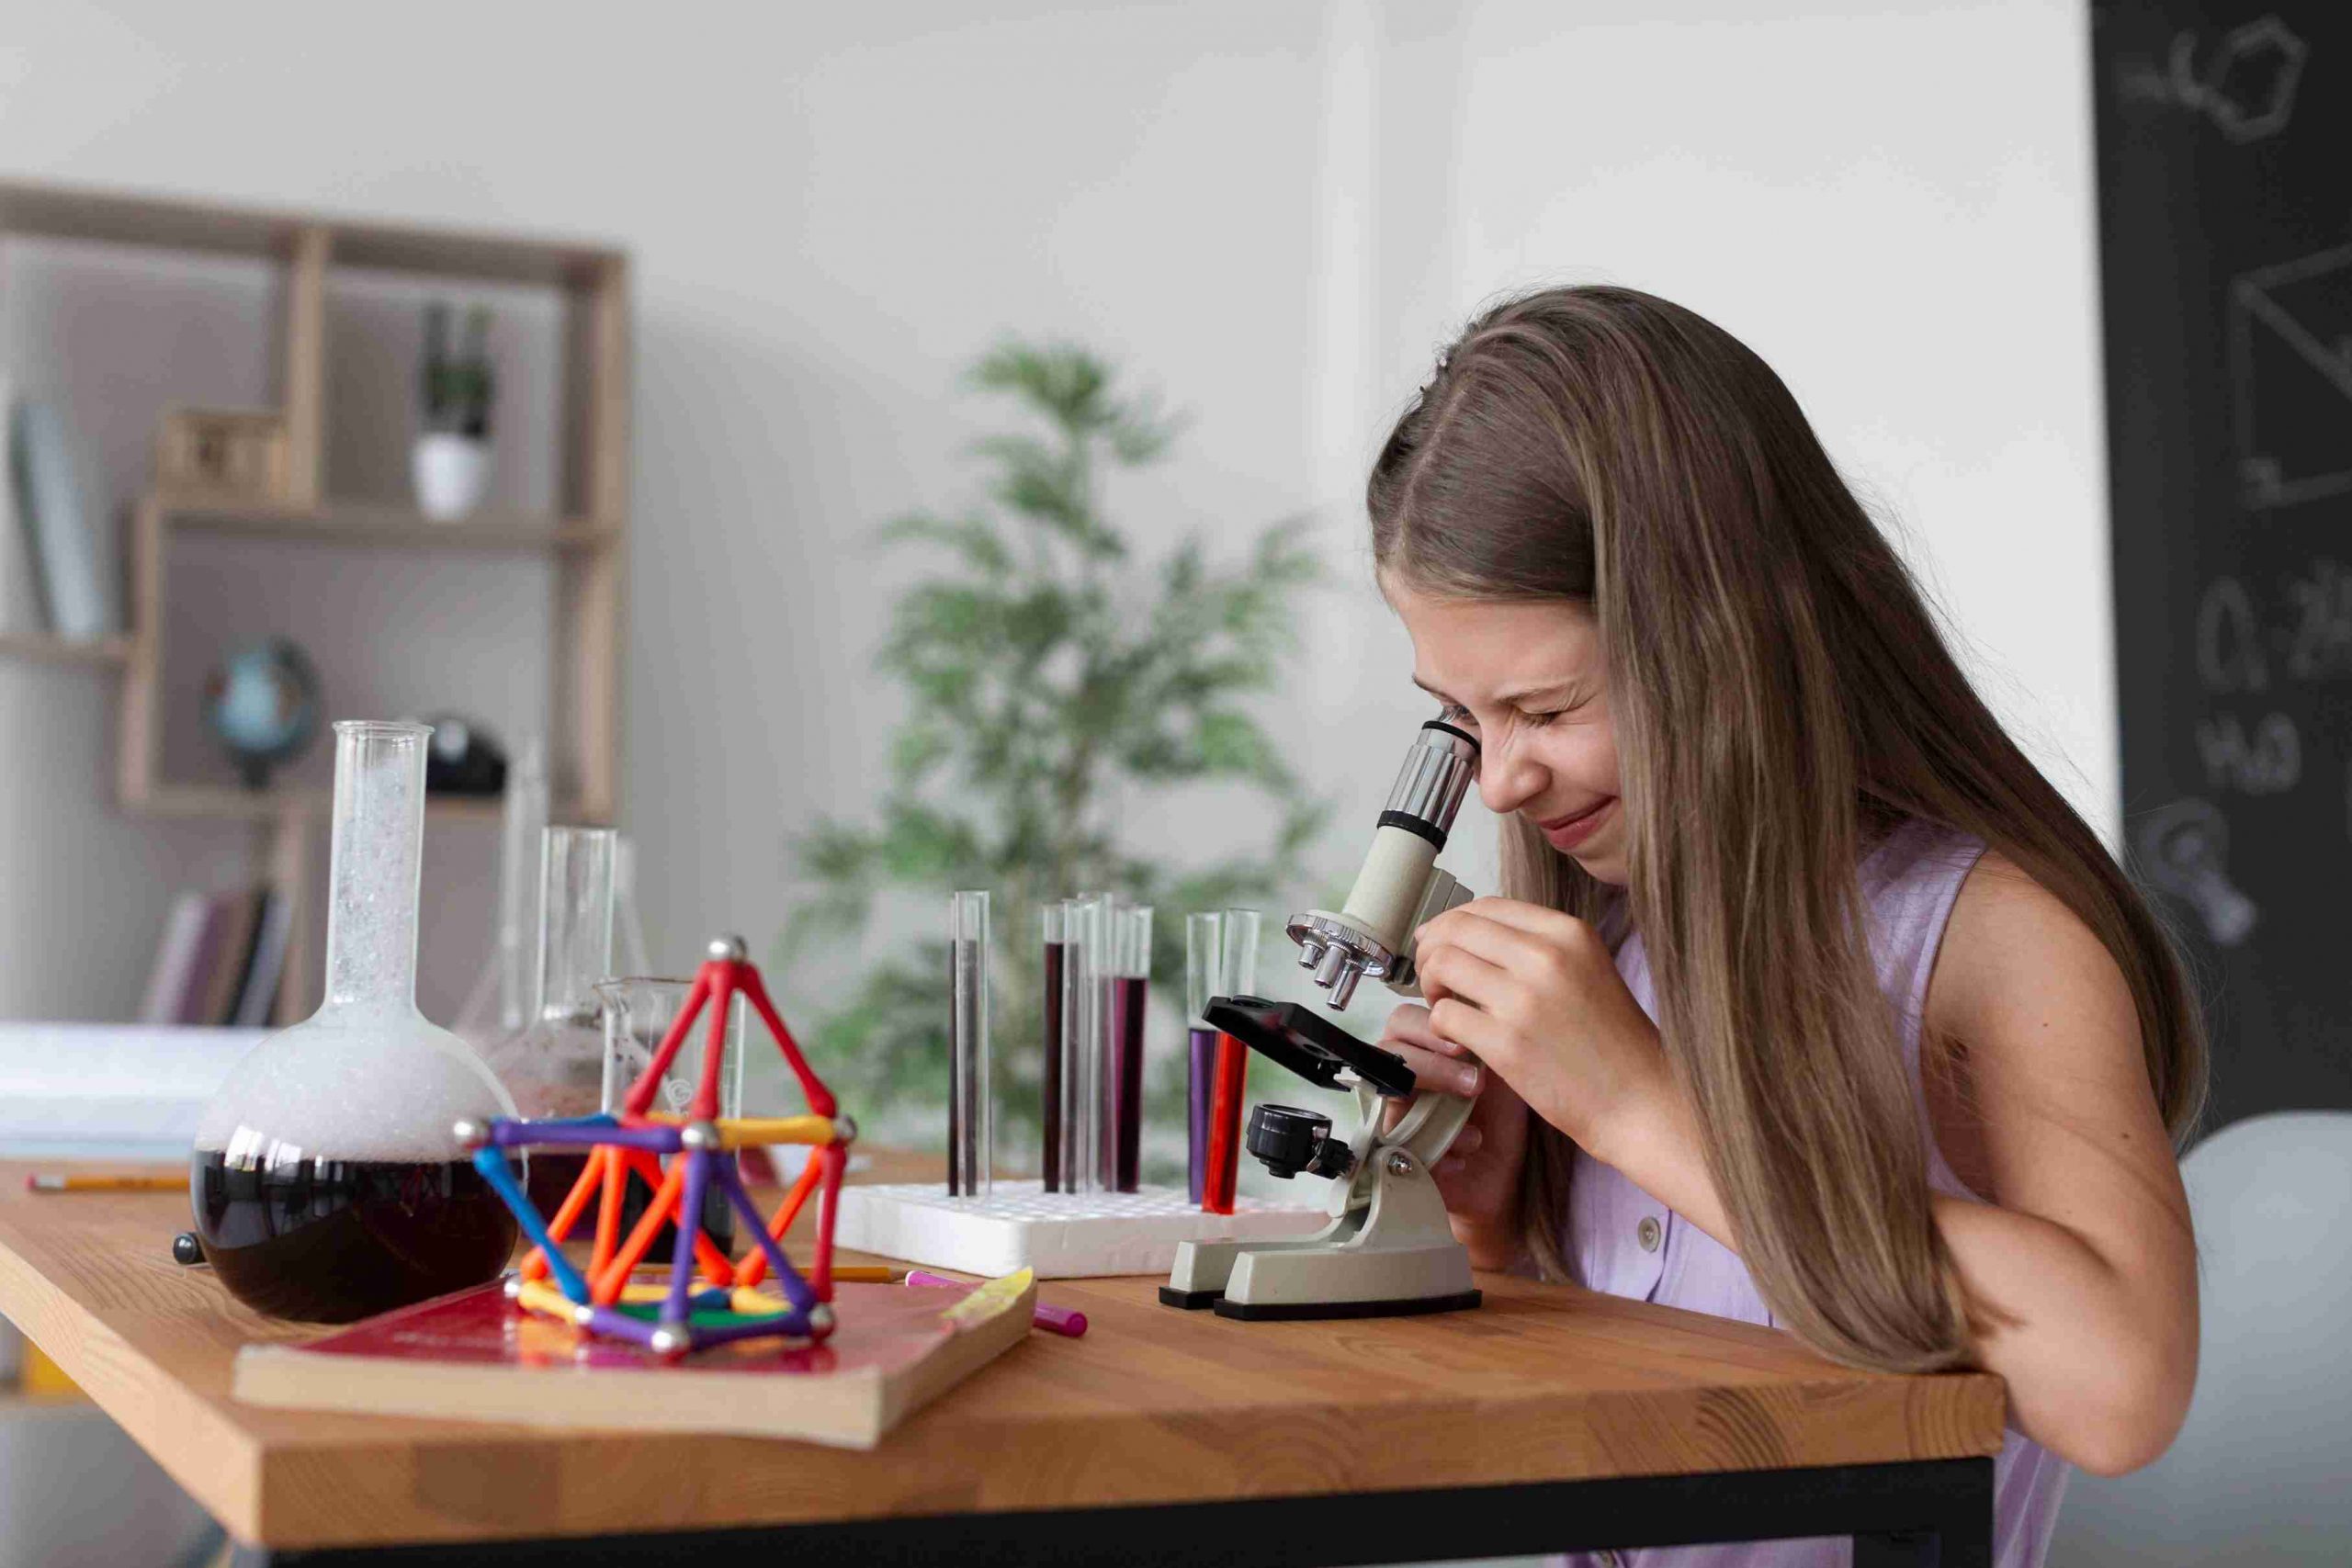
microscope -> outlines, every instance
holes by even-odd
[[[1181,1243],[1162,1303],[1243,1319],[1347,1317],[1431,1313],[1475,1307],[1479,1302],[1465,1251],[1454,1238],[1430,1172],[1467,1120],[1472,1102],[1449,1094],[1416,1095],[1415,1075],[1401,1056],[1358,1039],[1306,1006],[1238,995],[1211,999],[1205,1021],[1319,1086],[1353,1089],[1361,1120],[1351,1135],[1335,1137],[1330,1118],[1292,1107],[1261,1103],[1250,1115],[1245,1146],[1278,1178],[1307,1174],[1331,1178],[1328,1224],[1311,1235],[1289,1240]],[[1418,996],[1413,934],[1423,922],[1470,899],[1472,893],[1435,863],[1479,765],[1479,743],[1465,731],[1436,719],[1422,725],[1380,816],[1371,849],[1342,908],[1295,914],[1286,928],[1331,1009],[1343,1009],[1363,977],[1376,978],[1404,996]],[[1387,1100],[1409,1101],[1394,1126],[1385,1125]]]

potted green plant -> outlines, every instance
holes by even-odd
[[[413,485],[420,511],[435,521],[455,521],[474,512],[486,493],[492,471],[491,413],[496,378],[486,348],[491,310],[478,304],[466,309],[459,342],[450,346],[450,307],[436,300],[425,309],[424,357],[420,376],[423,429],[411,456]]]
[[[845,975],[837,949],[863,932],[876,900],[899,893],[929,900],[955,888],[989,888],[995,896],[998,1145],[1017,1164],[1036,1126],[1041,1053],[1041,905],[1086,889],[1159,906],[1152,965],[1159,998],[1176,1001],[1186,911],[1270,903],[1301,881],[1301,854],[1326,816],[1251,713],[1251,699],[1272,687],[1294,640],[1300,594],[1317,574],[1303,517],[1262,528],[1238,560],[1219,562],[1196,535],[1182,535],[1148,554],[1104,513],[1104,479],[1159,460],[1181,429],[1149,396],[1122,396],[1108,366],[1079,348],[1010,344],[983,358],[971,381],[1009,405],[1020,426],[977,442],[990,505],[900,517],[882,530],[885,542],[940,551],[948,566],[905,587],[893,607],[876,663],[907,699],[873,826],[822,820],[797,838],[793,854],[808,892],[789,920],[781,952],[807,994],[833,999],[808,1040],[830,1079],[878,1126],[929,1126],[946,1098],[945,931]],[[1151,831],[1164,791],[1202,786],[1226,791],[1224,828],[1205,855]],[[1161,1054],[1147,1095],[1156,1119],[1182,1123],[1182,1063]]]

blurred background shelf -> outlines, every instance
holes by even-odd
[[[40,633],[0,633],[0,656],[58,663],[102,665],[123,665],[129,659],[130,645],[129,637],[110,637],[95,641],[76,642]]]
[[[154,499],[168,529],[270,538],[444,549],[531,550],[584,550],[603,547],[622,538],[619,526],[585,518],[559,518],[515,513],[481,512],[458,522],[435,522],[412,508],[373,502],[332,502],[316,508],[207,497],[182,497],[162,494]]]
[[[257,791],[228,786],[165,784],[126,804],[130,809],[162,818],[224,819],[271,822],[288,817],[323,821],[332,805],[331,791],[318,788],[268,788]],[[494,823],[502,818],[503,797],[435,794],[426,797],[425,811],[429,819]],[[575,799],[558,799],[551,803],[551,819],[596,826],[596,819]]]
[[[0,658],[124,671],[115,721],[115,803],[132,818],[243,827],[246,872],[293,905],[279,1016],[303,1017],[318,998],[328,791],[320,746],[277,766],[266,789],[239,788],[201,720],[207,671],[268,637],[293,641],[313,662],[325,695],[321,717],[465,715],[514,749],[538,737],[560,822],[610,823],[617,805],[621,591],[628,496],[629,265],[621,249],[578,241],[431,228],[0,178],[0,241],[11,242],[0,285],[18,384],[40,387],[97,469],[91,521],[123,523],[124,635],[87,644],[22,630],[0,635]],[[503,323],[490,423],[496,459],[483,509],[455,522],[433,522],[409,502],[424,312],[455,301]],[[272,454],[237,490],[192,490],[175,412],[190,407],[261,429]],[[489,918],[490,891],[475,848],[452,845],[437,934],[455,951]],[[436,824],[496,824],[500,798],[434,796],[426,812]],[[180,875],[218,886],[226,870],[214,850],[200,873],[161,872],[134,923],[156,919]]]

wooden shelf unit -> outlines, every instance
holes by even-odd
[[[128,635],[86,646],[35,636],[0,636],[0,654],[122,667],[117,790],[126,809],[158,816],[253,821],[263,828],[256,858],[294,902],[294,939],[280,1005],[298,1017],[313,1008],[318,981],[307,935],[316,867],[309,840],[328,803],[322,790],[249,791],[172,781],[161,776],[163,640],[170,546],[175,535],[234,535],[304,545],[548,553],[557,574],[549,760],[561,820],[606,823],[614,818],[618,773],[619,625],[628,494],[628,262],[624,251],[596,244],[247,209],[162,197],[0,180],[0,238],[28,236],[271,259],[283,278],[277,337],[278,411],[287,424],[288,469],[284,495],[264,501],[150,492],[135,506],[130,525]],[[328,278],[337,267],[550,287],[564,292],[566,324],[560,515],[486,514],[444,525],[398,505],[325,495]],[[495,819],[499,802],[435,798],[427,808],[435,818]]]

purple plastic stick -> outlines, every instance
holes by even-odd
[[[654,1325],[612,1308],[592,1305],[589,1309],[589,1326],[594,1332],[609,1337],[624,1338],[643,1347],[650,1347]]]
[[[503,1148],[522,1147],[578,1147],[610,1145],[663,1154],[677,1153],[683,1146],[681,1127],[663,1125],[637,1128],[536,1124],[526,1121],[499,1122],[491,1126],[492,1142]]]
[[[790,1263],[778,1243],[768,1232],[766,1222],[754,1205],[731,1160],[721,1160],[715,1170],[718,1184],[766,1258],[767,1263],[795,1312],[804,1314],[815,1303],[814,1292]]]
[[[686,1150],[687,1168],[677,1220],[669,1294],[662,1314],[664,1324],[684,1325],[689,1317],[689,1303],[695,1266],[695,1242],[703,1235],[700,1224],[713,1155],[707,1147]]]
[[[763,1337],[809,1337],[805,1314],[795,1313],[775,1318],[713,1326],[696,1326],[692,1331],[695,1348],[701,1348]]]

